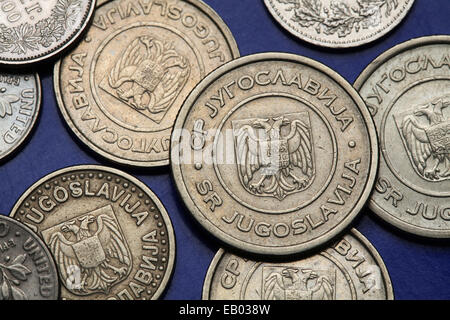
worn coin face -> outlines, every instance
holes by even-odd
[[[59,290],[58,272],[51,254],[44,243],[32,230],[15,220],[0,214],[0,300],[58,300]]]
[[[41,100],[41,88],[38,74],[13,74],[0,72],[0,160],[9,155],[21,145],[30,133],[35,123],[39,113]]]
[[[364,236],[354,229],[352,231],[334,244],[320,253],[300,260],[280,262],[254,261],[226,252],[221,248],[214,258],[208,270],[203,287],[203,300],[210,300],[372,300],[393,300],[393,290],[389,275],[382,259],[376,250]]]
[[[389,32],[407,15],[415,0],[297,0],[264,0],[267,7],[275,19],[288,31],[301,39],[320,46],[336,48],[354,47],[368,43],[377,39]]]
[[[38,233],[54,255],[61,281],[61,297],[65,299],[130,299],[157,299],[165,288],[171,275],[175,257],[175,243],[174,234],[170,219],[165,209],[157,197],[139,180],[119,170],[101,166],[84,165],[66,168],[52,173],[38,181],[26,191],[14,206],[11,216],[27,225]]]
[[[170,135],[175,118],[183,101],[196,84],[211,71],[239,55],[236,44],[228,28],[217,14],[203,2],[196,0],[183,1],[175,0],[157,2],[132,0],[105,2],[97,8],[92,26],[81,44],[55,66],[55,91],[60,109],[69,126],[84,143],[103,156],[118,163],[142,167],[168,165]]]
[[[368,66],[354,83],[370,110],[377,128],[380,144],[381,155],[379,172],[374,191],[370,199],[370,208],[385,220],[405,231],[426,237],[450,238],[450,78],[450,36],[434,36],[411,40],[399,45],[384,53]]]
[[[82,33],[86,27],[94,10],[95,4],[95,0],[80,1],[82,0],[51,0],[41,1],[37,0],[27,1],[23,1],[1,0],[0,5],[0,63],[10,65],[22,65],[41,61],[57,54],[72,44]]]
[[[184,103],[176,122],[172,137],[172,169],[177,188],[191,213],[203,226],[221,240],[240,249],[260,254],[287,255],[310,249],[331,239],[346,227],[360,211],[373,186],[377,164],[377,141],[374,126],[367,109],[356,91],[339,75],[327,67],[310,59],[286,53],[265,53],[245,57],[229,63],[213,72],[198,85]]]

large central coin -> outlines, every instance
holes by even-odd
[[[190,211],[203,226],[221,240],[240,249],[260,254],[285,255],[308,250],[333,238],[349,224],[362,208],[374,183],[378,155],[375,129],[365,104],[354,89],[339,75],[324,65],[304,57],[281,53],[265,53],[242,58],[227,64],[213,72],[198,85],[185,102],[176,121],[172,138],[172,167],[177,188]]]
[[[202,1],[194,0],[185,1],[175,0],[161,2],[131,0],[127,1],[110,1],[97,6],[92,25],[82,43],[55,66],[55,90],[58,104],[65,119],[70,127],[80,139],[92,149],[103,156],[118,163],[142,167],[168,165],[170,134],[175,118],[184,100],[197,83],[210,72],[225,63],[239,56],[237,46],[228,28],[217,14]]]

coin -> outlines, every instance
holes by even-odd
[[[59,290],[58,273],[52,256],[46,246],[32,230],[15,220],[0,214],[0,300],[54,300],[58,299]]]
[[[256,261],[235,255],[220,249],[214,258],[209,268],[204,282],[202,299],[207,300],[390,300],[394,299],[392,284],[386,267],[381,257],[371,243],[354,228],[348,234],[328,248],[317,254],[294,261]]]
[[[21,65],[39,62],[52,57],[61,52],[73,43],[83,32],[89,22],[95,7],[95,1],[91,0],[87,1],[73,0],[22,1],[2,0],[0,7],[0,57],[0,64],[13,65]]]
[[[137,179],[119,170],[101,166],[84,165],[61,169],[42,178],[27,190],[16,203],[10,215],[36,231],[54,255],[61,281],[61,297],[65,299],[113,300],[118,299],[132,300],[137,299],[157,299],[164,290],[171,276],[175,257],[175,240],[171,221],[163,205],[151,190]]]
[[[38,74],[24,74],[16,73],[16,74],[0,72],[0,137],[0,159],[3,159],[15,151],[18,147],[22,145],[24,141],[29,135],[35,123],[39,113],[41,100],[41,87]]]
[[[374,183],[378,155],[375,129],[366,106],[355,90],[339,75],[324,65],[304,57],[283,53],[262,53],[238,59],[219,68],[204,79],[187,98],[177,118],[172,136],[172,170],[176,186],[186,206],[199,223],[223,242],[240,249],[258,254],[277,255],[288,255],[311,249],[331,239],[348,226],[364,205]]]
[[[450,237],[450,72],[450,36],[432,36],[410,40],[387,51],[376,59],[363,71],[354,84],[370,109],[378,132],[381,154],[380,167],[375,187],[370,199],[370,208],[383,219],[404,231],[427,237],[446,238]]]
[[[121,164],[146,167],[168,165],[170,135],[175,118],[183,101],[196,84],[211,71],[228,61],[239,56],[237,46],[227,26],[209,6],[198,0],[183,1],[177,0],[158,2],[132,0],[126,2],[115,0],[104,3],[97,7],[93,23],[83,42],[55,66],[54,77],[54,86],[59,107],[68,125],[83,142],[102,156]]]
[[[405,17],[413,5],[414,0],[302,0],[264,0],[269,11],[276,20],[284,28],[294,35],[303,40],[319,46],[338,48],[354,47],[369,43],[383,36],[399,24]]]

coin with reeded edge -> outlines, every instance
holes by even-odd
[[[175,118],[185,98],[197,83],[212,70],[239,56],[238,48],[230,31],[222,20],[211,8],[201,1],[195,0],[184,1],[172,0],[165,2],[148,2],[135,0],[123,1],[114,0],[103,3],[97,7],[92,25],[81,44],[54,66],[54,86],[59,107],[71,130],[90,148],[104,157],[121,164],[144,167],[168,165],[170,135]]]
[[[254,261],[225,251],[221,248],[214,258],[209,268],[204,282],[202,299],[207,300],[390,300],[394,298],[393,289],[387,269],[380,255],[369,241],[356,230],[352,229],[348,234],[320,253],[297,260],[281,261]]]
[[[0,72],[0,159],[5,158],[19,148],[29,135],[38,117],[41,103],[41,89],[40,80],[38,74],[32,74],[10,73]]]
[[[0,214],[0,300],[56,300],[59,296],[59,289],[58,272],[51,254],[42,240],[31,229],[11,218]]]
[[[355,47],[369,43],[383,36],[397,26],[405,18],[415,0],[297,0],[263,0],[272,15],[281,26],[294,35],[303,40],[321,46],[335,48]]]
[[[364,102],[347,81],[326,66],[308,58],[285,53],[264,53],[241,58],[222,66],[206,77],[192,92],[185,102],[177,118],[172,136],[171,166],[177,189],[190,212],[204,228],[226,243],[239,249],[259,254],[276,255],[289,255],[314,248],[333,238],[348,226],[361,210],[372,189],[377,168],[378,150],[375,128]]]
[[[119,299],[157,299],[163,292],[171,276],[175,257],[175,241],[173,228],[169,217],[163,205],[157,197],[146,185],[135,178],[119,170],[101,166],[83,165],[58,170],[42,178],[27,190],[16,203],[10,215],[37,232],[54,255],[61,281],[61,298],[66,299],[112,300]]]
[[[0,15],[0,64],[11,65],[26,65],[32,63],[39,62],[51,58],[60,53],[77,40],[79,36],[83,33],[89,22],[95,7],[95,0],[89,0],[85,1],[77,0],[51,0],[41,1],[37,0],[27,1],[13,1],[7,0],[1,2]]]
[[[370,208],[382,218],[391,224],[403,230],[417,235],[435,238],[450,238],[450,75],[450,36],[430,36],[411,40],[393,47],[374,60],[360,75],[354,85],[359,91],[371,112],[377,129],[380,143],[380,167],[375,187],[370,199]]]

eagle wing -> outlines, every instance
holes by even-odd
[[[428,158],[433,154],[431,144],[426,133],[424,129],[419,126],[416,121],[413,117],[408,116],[403,120],[401,129],[403,137],[408,149],[412,155],[411,158],[421,174],[423,174],[426,167]]]
[[[310,128],[305,123],[300,120],[294,120],[291,124],[291,131],[288,137],[288,145],[290,161],[290,164],[294,166],[299,167],[306,176],[311,177],[314,171],[312,154],[311,133]]]
[[[266,300],[275,300],[274,291],[276,287],[283,289],[284,285],[283,284],[282,277],[279,273],[275,272],[274,272],[267,276],[264,280],[264,295],[263,299]]]
[[[3,118],[7,115],[12,115],[12,103],[19,101],[19,98],[15,95],[1,95],[0,98],[0,117]]]
[[[97,217],[98,230],[97,230],[96,234],[104,250],[106,255],[111,258],[116,258],[121,262],[129,266],[131,261],[129,253],[123,236],[119,229],[119,227],[114,219],[104,214]]]
[[[73,267],[76,267],[81,272],[82,268],[78,261],[78,260],[72,247],[73,243],[69,241],[64,237],[62,233],[58,232],[52,234],[48,243],[49,248],[53,254],[54,258],[60,272],[62,278],[65,282],[70,277],[73,271]]]
[[[145,59],[146,59],[148,54],[145,46],[139,37],[133,41],[128,46],[120,57],[116,60],[116,64],[112,69],[110,73],[109,80],[111,87],[118,88],[123,83],[122,78],[128,78],[132,75],[127,73],[127,67],[136,67]]]
[[[262,141],[256,136],[254,128],[249,125],[245,125],[237,130],[236,135],[236,156],[239,170],[246,186],[252,179],[255,172],[260,169],[260,167],[265,165],[260,157],[260,146],[263,141]]]

